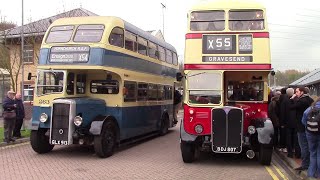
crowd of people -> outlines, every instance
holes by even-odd
[[[295,89],[291,88],[284,88],[279,91],[272,92],[272,97],[270,100],[268,111],[268,115],[273,123],[274,129],[274,147],[281,151],[287,153],[288,158],[301,158],[302,162],[300,167],[295,169],[299,171],[307,170],[308,176],[314,178],[320,178],[320,122],[318,123],[320,120],[320,98],[310,96],[309,94],[310,90],[306,87],[299,87]],[[310,113],[313,112],[313,117]]]
[[[17,94],[13,91],[8,91],[6,96],[3,101],[3,116],[2,114],[4,121],[4,142],[8,143],[13,142],[17,139],[22,137],[20,132],[25,114],[23,102],[20,94]]]

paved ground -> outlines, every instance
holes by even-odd
[[[29,142],[10,146],[0,147],[0,179],[10,180],[25,179],[88,179],[135,179],[139,180],[150,179],[177,179],[181,180],[216,179],[254,180],[287,179],[285,174],[281,168],[277,168],[276,161],[269,167],[265,167],[261,165],[255,160],[249,160],[243,156],[233,155],[224,156],[220,155],[202,154],[199,160],[191,164],[186,164],[182,162],[179,146],[179,128],[175,127],[165,136],[152,138],[145,141],[128,146],[119,150],[112,156],[106,159],[101,159],[95,156],[92,148],[75,146],[63,147],[55,147],[53,151],[47,154],[39,155],[32,150]],[[280,173],[277,173],[278,169]]]

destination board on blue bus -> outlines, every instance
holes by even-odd
[[[49,61],[53,63],[77,63],[88,62],[89,58],[89,55],[90,47],[86,46],[73,46],[69,47],[52,47],[51,50],[50,57]]]

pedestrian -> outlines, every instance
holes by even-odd
[[[15,141],[12,137],[12,135],[15,123],[16,118],[16,114],[15,110],[17,106],[14,99],[15,97],[15,92],[13,91],[8,91],[6,96],[3,101],[3,109],[4,127],[4,142],[9,143],[10,143],[10,141],[14,142]]]
[[[313,103],[313,99],[309,96],[307,95],[307,91],[305,87],[297,87],[295,93],[290,99],[291,104],[290,109],[295,109],[296,111],[296,115],[297,133],[299,145],[300,146],[302,162],[300,167],[296,168],[296,170],[307,170],[309,166],[310,160],[310,156],[307,139],[305,131],[305,127],[302,123],[302,118],[305,110]],[[292,100],[296,97],[298,97],[297,101]]]
[[[13,133],[13,138],[17,139],[22,137],[21,134],[20,130],[22,126],[25,115],[25,112],[23,102],[21,98],[21,94],[17,94],[15,97],[15,102],[17,106],[16,109],[16,120],[15,127]]]
[[[279,100],[279,105],[280,111],[279,120],[280,126],[279,133],[280,137],[279,146],[280,149],[278,150],[285,152],[285,153],[287,152],[286,145],[286,128],[285,126],[286,120],[288,117],[288,109],[287,105],[289,104],[289,99],[286,93],[287,88],[282,88],[281,90],[281,94]]]
[[[278,146],[279,136],[279,126],[280,128],[279,119],[279,108],[277,106],[281,93],[280,91],[276,91],[271,99],[271,101],[268,106],[268,116],[271,120],[273,124],[274,130],[274,134],[273,143],[274,147],[276,147]]]
[[[174,123],[175,125],[178,121],[177,116],[179,110],[181,106],[181,104],[182,96],[178,90],[175,90],[174,93]]]
[[[305,126],[306,130],[306,135],[308,143],[310,154],[310,164],[308,170],[308,177],[316,178],[320,178],[320,98],[318,98],[312,105],[312,106],[307,109],[304,113],[302,119],[302,124]]]
[[[286,130],[287,131],[286,135],[287,139],[286,140],[287,150],[288,152],[287,157],[292,158],[294,153],[296,158],[300,158],[301,157],[300,148],[298,143],[297,132],[296,127],[297,129],[296,116],[296,110],[294,109],[290,109],[290,100],[285,102],[288,104],[286,104],[288,115],[285,122]],[[294,89],[292,88],[288,88],[286,91],[287,95],[289,99],[294,95]],[[299,98],[295,97],[295,98],[291,100],[295,101]]]

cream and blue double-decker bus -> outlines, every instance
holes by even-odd
[[[106,157],[111,156],[118,145],[133,139],[156,133],[163,135],[167,133],[169,128],[174,126],[173,103],[173,92],[175,84],[175,75],[178,70],[177,54],[174,47],[158,38],[117,17],[78,17],[60,19],[52,23],[44,37],[40,52],[39,64],[37,68],[37,78],[32,119],[31,146],[38,153],[46,153],[51,151],[55,145],[63,145],[80,144],[93,145],[96,153],[100,157]]]

